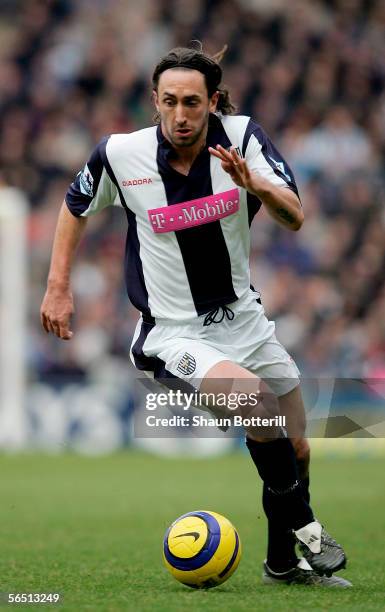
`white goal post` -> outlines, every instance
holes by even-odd
[[[21,449],[26,443],[25,401],[26,397],[26,359],[25,350],[27,339],[27,227],[28,204],[24,195],[20,190],[0,185],[0,449]]]

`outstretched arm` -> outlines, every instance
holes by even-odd
[[[40,310],[41,322],[43,327],[47,333],[52,332],[61,339],[68,340],[73,336],[70,327],[70,320],[74,310],[73,305],[73,298],[70,286],[70,275],[74,254],[85,228],[87,219],[83,217],[76,217],[71,214],[64,201],[59,214],[53,245],[47,288]]]
[[[251,172],[245,160],[239,156],[234,147],[229,152],[220,145],[217,145],[216,149],[209,147],[209,152],[214,156],[221,160],[223,169],[230,175],[235,184],[246,189],[250,193],[258,197],[262,202],[271,216],[281,224],[294,231],[299,230],[303,222],[304,217],[299,199],[295,193],[288,188],[274,185],[268,180],[254,172]]]

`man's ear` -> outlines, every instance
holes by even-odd
[[[215,112],[216,110],[220,94],[219,90],[218,92],[217,90],[212,96],[210,100],[209,107],[209,111],[211,112]]]
[[[152,95],[154,104],[157,111],[159,112],[159,102],[158,95],[156,90],[153,90]]]

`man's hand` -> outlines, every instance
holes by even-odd
[[[216,145],[216,149],[209,147],[208,149],[211,154],[222,161],[222,167],[230,176],[235,184],[240,187],[244,188],[248,191],[252,191],[252,175],[245,160],[239,156],[235,148],[232,148],[228,151],[220,145]]]
[[[210,154],[221,160],[223,170],[229,174],[234,183],[238,186],[243,188],[251,194],[257,196],[261,201],[270,215],[283,226],[293,231],[297,231],[302,225],[304,218],[303,212],[299,198],[293,191],[285,186],[278,186],[273,184],[269,180],[250,170],[245,159],[241,158],[233,146],[229,151],[220,145],[217,145],[215,149],[211,147],[208,148]]]
[[[47,333],[51,332],[63,340],[71,340],[73,333],[70,328],[71,317],[74,311],[72,293],[67,285],[66,287],[52,286],[48,285],[48,287],[41,306],[40,313],[41,322],[44,329]]]

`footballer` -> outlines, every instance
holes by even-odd
[[[125,277],[129,298],[140,314],[131,348],[131,357],[135,367],[164,383],[168,381],[208,394],[231,393],[255,393],[263,380],[277,400],[277,409],[262,402],[256,407],[245,407],[241,414],[263,416],[279,413],[286,416],[287,428],[275,427],[266,432],[256,427],[246,428],[246,444],[263,484],[263,505],[268,521],[268,546],[261,579],[268,584],[299,584],[342,588],[351,586],[350,582],[334,574],[346,566],[346,557],[342,547],[327,532],[313,513],[309,492],[309,445],[304,436],[305,415],[296,365],[276,337],[274,323],[266,317],[259,293],[251,287],[249,265],[250,225],[261,206],[280,225],[291,231],[298,231],[302,226],[304,215],[293,173],[263,129],[253,118],[236,114],[228,92],[222,85],[221,53],[211,57],[201,49],[175,48],[163,57],[155,67],[152,80],[153,97],[157,115],[155,125],[127,134],[113,134],[102,139],[92,152],[84,168],[69,187],[60,211],[55,235],[47,288],[41,309],[41,321],[45,330],[64,340],[72,338],[71,321],[73,310],[70,274],[76,248],[85,229],[88,217],[109,206],[119,206],[126,213],[128,224],[125,258]],[[218,413],[215,403],[208,407]],[[303,555],[298,559],[296,545]]]

